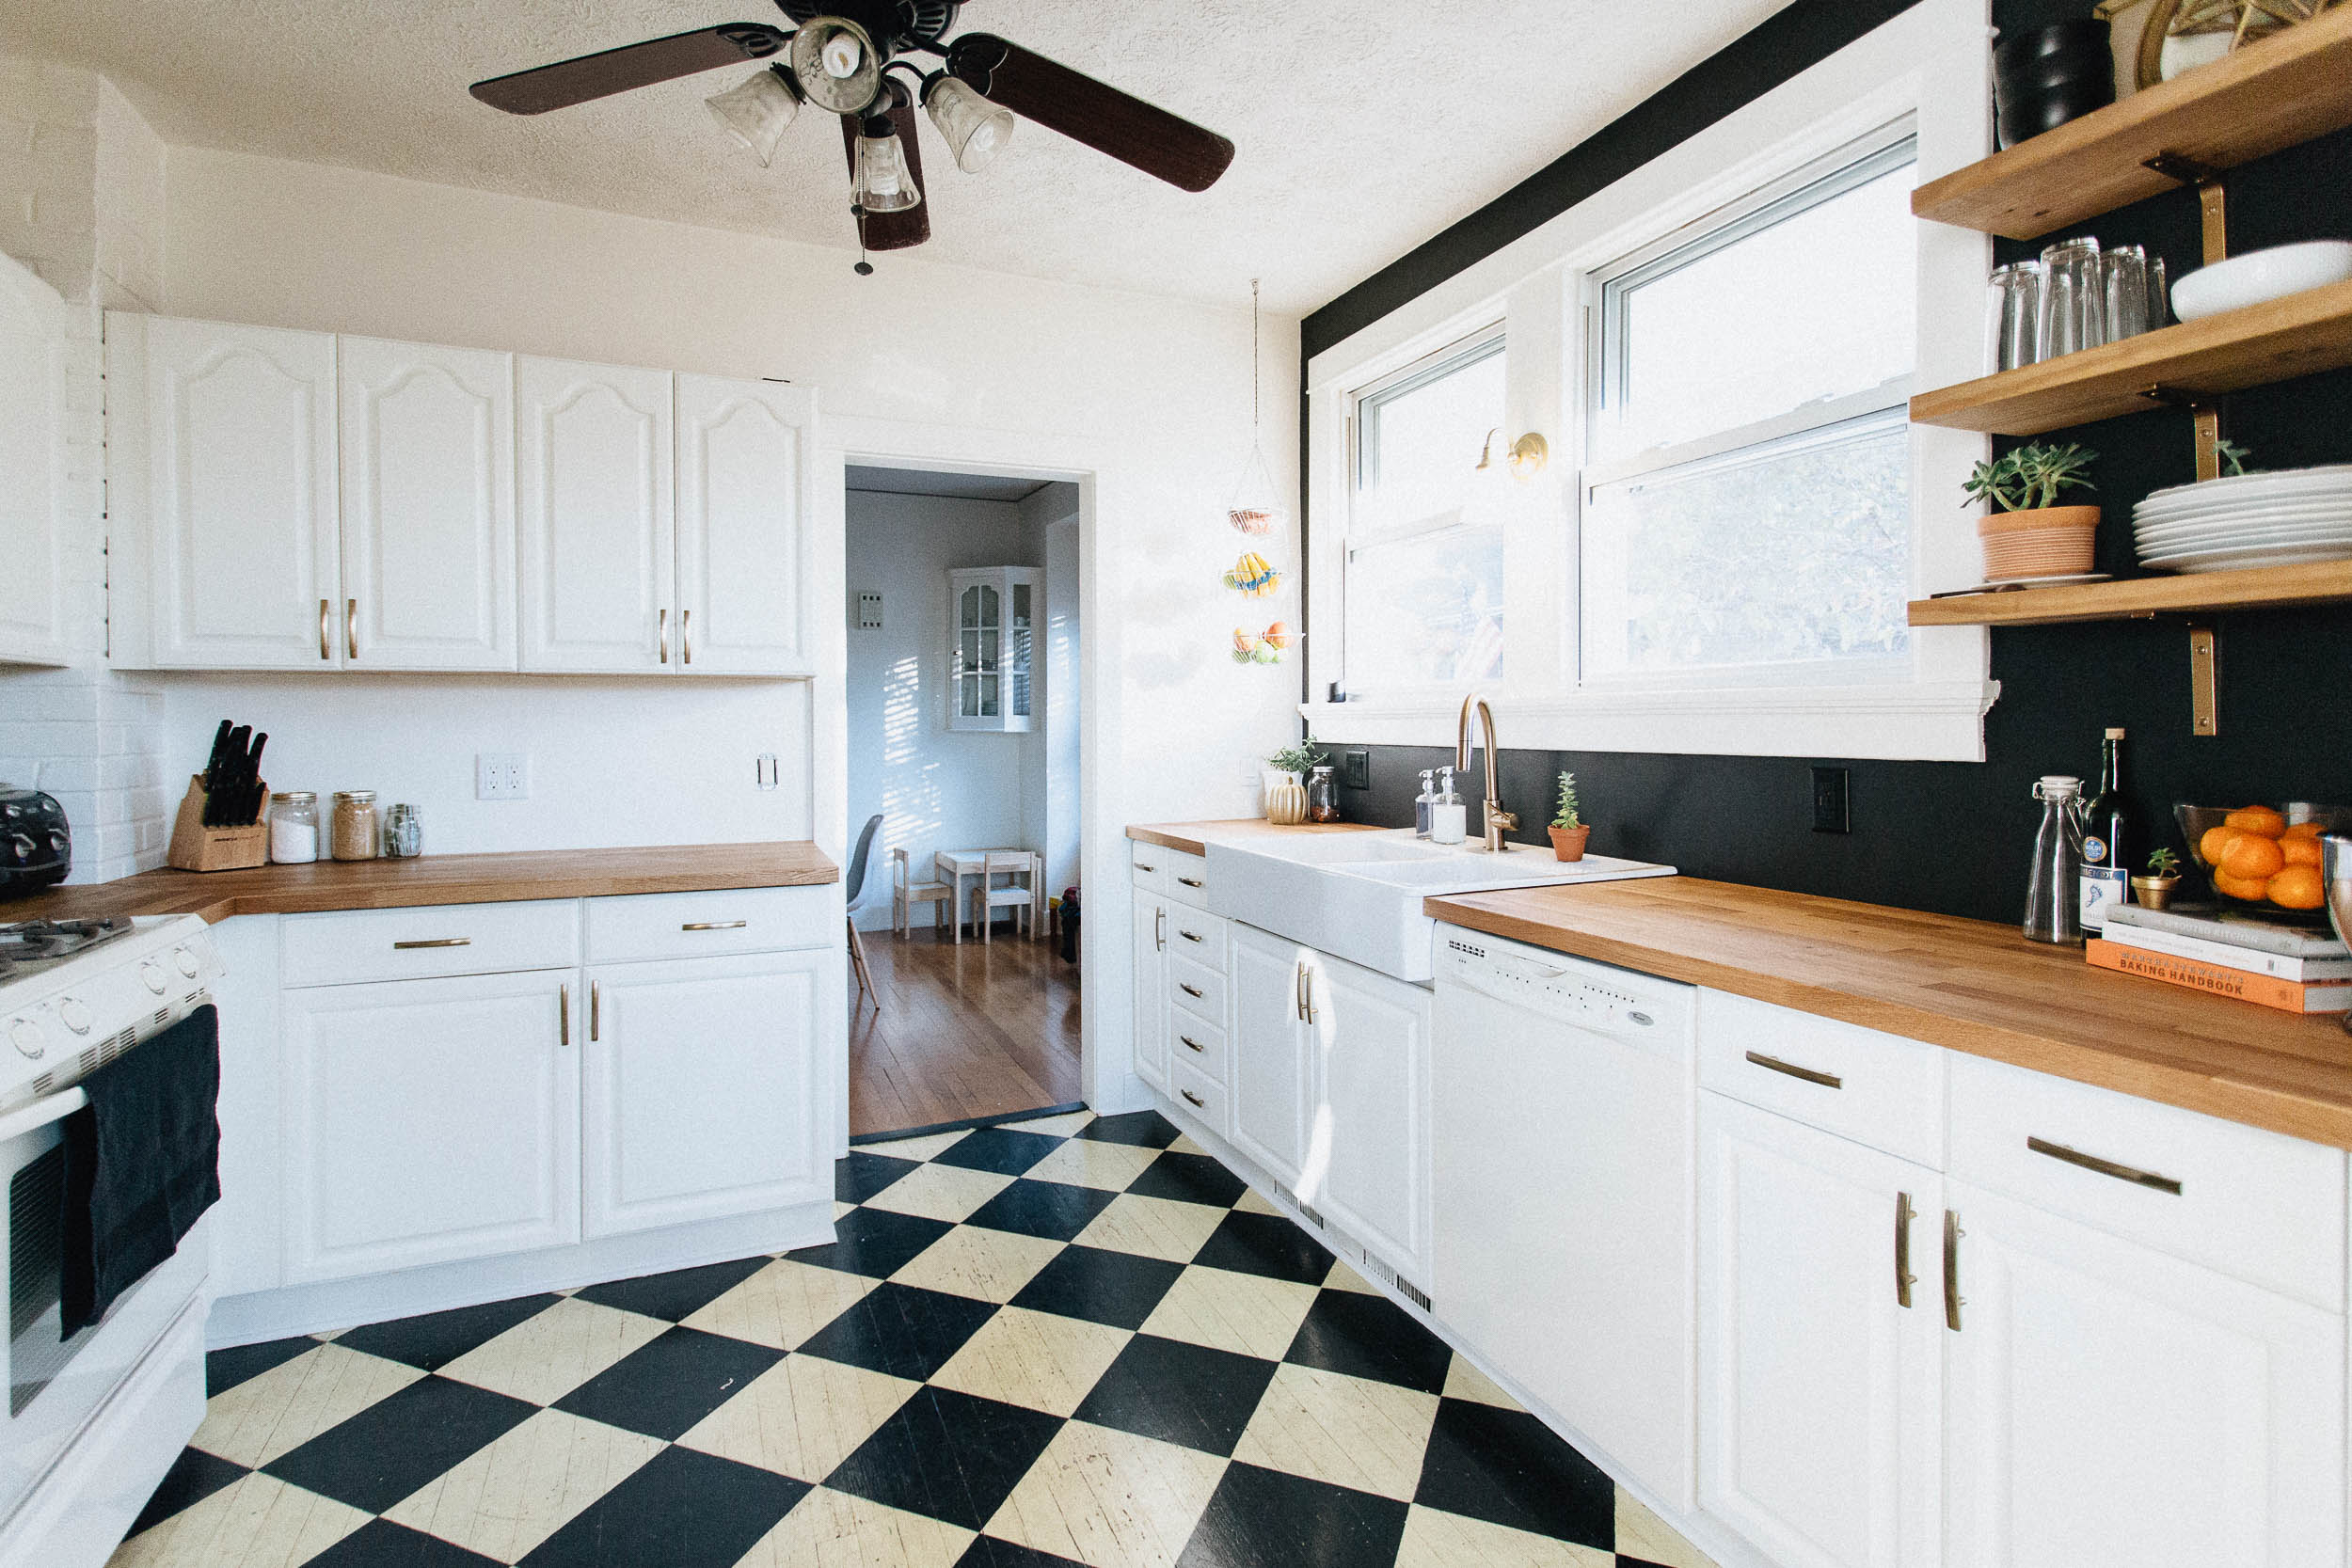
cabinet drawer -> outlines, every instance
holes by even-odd
[[[1208,864],[1204,857],[1179,851],[1168,851],[1166,872],[1168,879],[1166,892],[1172,900],[1198,908],[1205,908],[1207,904]]]
[[[1199,1117],[1220,1137],[1227,1136],[1227,1101],[1225,1088],[1193,1067],[1188,1059],[1171,1062],[1170,1085],[1173,1097],[1184,1108]],[[1191,1053],[1179,1046],[1176,1054],[1188,1058]]]
[[[1702,990],[1699,998],[1700,1082],[1720,1093],[1934,1168],[1944,1165],[1945,1052],[1935,1046],[1712,990]]]
[[[281,984],[290,988],[574,967],[580,961],[580,905],[572,899],[323,912],[285,916],[280,927]]]
[[[1180,1010],[1170,1016],[1170,1055],[1173,1060],[1190,1067],[1201,1075],[1220,1085],[1226,1082],[1227,1036],[1224,1027],[1197,1019]]]
[[[1176,1008],[1209,1022],[1222,1026],[1227,1018],[1228,981],[1225,974],[1176,953],[1168,960],[1168,998]]]
[[[1131,857],[1133,884],[1136,890],[1165,894],[1168,885],[1168,868],[1178,852],[1159,846],[1139,841],[1131,841]]]
[[[1979,1058],[1956,1054],[1951,1063],[1951,1172],[1963,1180],[2335,1312],[2344,1302],[2346,1158],[2344,1151],[2192,1112]]]
[[[1194,908],[1171,904],[1168,912],[1168,952],[1221,974],[1227,973],[1229,931],[1227,921]]]
[[[589,963],[673,958],[820,946],[840,939],[841,909],[837,888],[828,885],[597,897],[587,902],[587,955]]]

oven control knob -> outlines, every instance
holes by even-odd
[[[183,977],[194,978],[199,974],[200,968],[199,960],[194,953],[184,946],[179,946],[173,951],[177,965]]]
[[[23,1017],[10,1021],[9,1033],[11,1042],[19,1053],[28,1059],[39,1060],[46,1053],[40,1026],[33,1021]]]
[[[159,964],[151,959],[142,962],[139,972],[141,980],[153,994],[162,995],[167,990],[167,982],[165,973]]]
[[[79,999],[70,997],[62,1001],[58,1008],[59,1017],[69,1029],[78,1035],[87,1034],[95,1022],[90,1008]]]

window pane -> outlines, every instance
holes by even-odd
[[[1502,539],[1500,528],[1456,529],[1357,550],[1349,561],[1346,581],[1346,687],[1353,691],[1432,683],[1450,684],[1498,678],[1502,673]]]
[[[1782,415],[1810,403],[1867,390],[1913,371],[1915,286],[1915,221],[1908,207],[1916,166],[1908,164],[1825,199],[1819,199],[1726,245],[1709,237],[1637,270],[1611,287],[1604,329],[1622,334],[1607,350],[1622,379],[1613,392],[1619,405],[1598,423],[1596,446],[1619,456],[1690,440]]]
[[[1392,389],[1365,395],[1357,404],[1359,463],[1352,531],[1357,539],[1419,523],[1460,508],[1488,431],[1502,423],[1504,352],[1499,338]]]
[[[1594,489],[1584,515],[1581,585],[1584,670],[1588,677],[1893,656],[1905,652],[1910,523],[1908,435],[1900,409]]]

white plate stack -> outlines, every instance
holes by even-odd
[[[2335,465],[2229,477],[2154,492],[2134,508],[2135,533],[2140,563],[2150,569],[2192,573],[2352,559],[2352,465]]]

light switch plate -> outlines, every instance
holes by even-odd
[[[1813,806],[1813,832],[1841,834],[1851,833],[1849,771],[1846,768],[1815,766],[1811,768]]]
[[[503,800],[527,799],[529,795],[530,753],[511,752],[490,753],[477,753],[476,764],[477,800]]]

